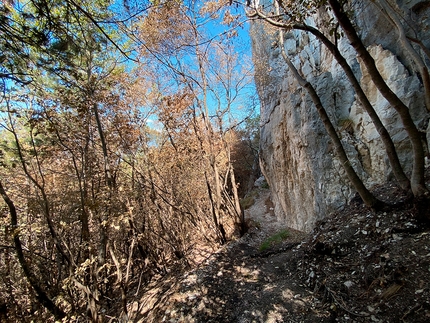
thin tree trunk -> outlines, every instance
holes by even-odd
[[[98,104],[95,102],[93,102],[92,107],[97,126],[99,136],[102,148],[103,155],[103,159],[105,175],[105,180],[109,189],[109,195],[108,200],[110,201],[112,196],[112,192],[114,188],[114,184],[110,167],[107,145],[102,125],[101,120],[98,109]],[[108,213],[110,213],[110,206],[108,206],[108,210],[102,212],[102,218],[100,221],[100,233],[99,262],[102,267],[106,263],[107,252],[108,236],[107,229]],[[91,91],[90,97],[92,98],[95,94]]]
[[[209,152],[208,156],[210,167],[212,171],[212,175],[215,181],[215,188],[216,192],[214,197],[213,190],[210,181],[209,176],[207,171],[204,172],[207,189],[208,196],[210,201],[213,220],[216,229],[216,233],[219,239],[221,244],[226,243],[226,238],[225,231],[221,222],[220,216],[221,198],[222,198],[219,177],[218,169],[216,165],[216,158],[213,149],[212,145],[213,131],[212,126],[208,117],[208,109],[205,98],[203,105],[204,109],[203,114],[203,121],[208,135],[207,139],[209,142]],[[193,125],[194,131],[197,136],[202,152],[205,152],[204,141],[206,139],[199,136],[199,130],[196,115],[194,110],[193,117]],[[204,91],[206,99],[206,92]]]
[[[391,137],[373,107],[369,101],[360,84],[346,60],[340,52],[336,45],[331,42],[327,37],[318,30],[308,25],[295,24],[293,28],[310,32],[322,42],[332,54],[344,71],[355,91],[360,102],[370,117],[381,138],[386,150],[388,158],[394,174],[401,187],[406,190],[410,188],[410,182],[403,170],[401,165]]]
[[[430,58],[430,50],[425,46],[421,40],[411,37],[407,37],[409,40],[419,45],[419,46],[424,53],[427,57],[428,58]]]
[[[96,120],[97,126],[98,131],[101,143],[103,153],[104,163],[105,176],[107,184],[110,189],[113,188],[113,181],[108,158],[108,153],[107,146],[101,121],[98,110],[98,106],[97,103],[93,103],[93,112]]]
[[[58,130],[56,127],[54,127],[57,138],[60,143],[64,148],[70,152],[74,169],[78,182],[80,197],[80,201],[82,210],[79,215],[79,219],[81,223],[81,243],[84,250],[82,257],[84,260],[89,259],[90,240],[89,219],[89,215],[87,211],[86,202],[88,193],[87,190],[87,185],[86,183],[88,175],[86,174],[87,162],[87,155],[88,153],[87,148],[89,140],[89,136],[86,136],[86,143],[83,150],[83,158],[82,169],[80,170],[75,156],[73,150],[64,143]],[[79,252],[75,261],[79,263],[80,253]]]
[[[1,181],[0,182],[0,193],[3,199],[8,206],[10,212],[11,218],[11,226],[14,231],[13,234],[13,238],[17,254],[18,260],[24,273],[30,284],[35,291],[38,299],[41,304],[54,315],[55,319],[61,321],[66,315],[50,298],[40,285],[38,279],[31,270],[25,259],[22,248],[22,245],[19,237],[18,224],[17,214],[15,206],[13,202],[9,197],[5,191]]]
[[[403,123],[405,129],[409,136],[412,145],[414,158],[413,169],[411,179],[411,186],[413,194],[417,198],[423,198],[428,192],[424,182],[424,150],[421,140],[421,136],[413,121],[408,108],[387,85],[377,68],[374,60],[365,47],[348,17],[337,0],[328,0],[329,3],[340,25],[354,48],[366,67],[373,82],[380,92],[398,113]]]
[[[15,130],[9,113],[8,117],[12,128],[11,130],[16,146],[19,159],[23,170],[28,179],[35,185],[40,192],[42,196],[44,212],[44,215],[47,222],[49,231],[56,247],[58,251],[63,257],[71,267],[73,263],[73,258],[70,253],[70,257],[66,253],[63,246],[55,230],[51,217],[50,212],[50,208],[48,198],[46,194],[45,188],[43,184],[42,185],[32,176],[28,170],[26,162],[23,155],[21,145],[19,139]],[[43,174],[39,167],[39,172],[43,180]],[[38,162],[38,168],[40,165]]]
[[[216,232],[220,240],[221,244],[222,244],[226,243],[225,232],[222,225],[219,220],[220,216],[219,212],[219,208],[217,208],[217,205],[216,198],[214,198],[210,182],[206,171],[205,172],[205,179],[207,187],[208,195],[211,205],[213,220],[216,228]]]
[[[407,50],[413,60],[418,67],[423,81],[425,102],[425,105],[428,111],[430,111],[430,78],[428,69],[423,60],[417,52],[411,45],[408,39],[407,39],[405,31],[401,22],[396,13],[390,5],[384,0],[379,0],[374,2],[379,4],[379,8],[384,15],[388,18],[397,29],[399,34],[399,41],[403,48]]]
[[[295,67],[291,62],[285,52],[283,38],[283,32],[279,31],[279,44],[282,55],[294,76],[302,87],[306,89],[315,105],[318,113],[323,123],[328,134],[334,145],[336,153],[349,179],[359,194],[365,204],[372,209],[378,209],[384,205],[384,203],[373,196],[371,192],[366,187],[353,168],[349,160],[333,125],[331,122],[329,117],[321,102],[319,97],[312,85],[300,75]]]
[[[225,138],[223,134],[223,138],[224,146],[226,151],[228,163],[228,170],[230,182],[231,187],[233,195],[233,201],[234,211],[239,221],[240,233],[241,237],[245,233],[246,229],[245,220],[245,216],[244,211],[241,206],[236,182],[234,169],[231,158],[231,148],[229,142]]]
[[[234,170],[232,165],[230,165],[230,177],[232,188],[234,200],[234,203],[235,211],[239,220],[240,234],[242,237],[246,232],[245,214],[240,204],[240,201],[237,188],[237,184],[235,178]]]

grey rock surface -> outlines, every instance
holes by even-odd
[[[263,173],[270,187],[277,217],[291,227],[299,230],[311,231],[316,221],[347,204],[356,193],[349,183],[313,104],[305,89],[300,86],[288,69],[278,47],[278,30],[260,21],[255,21],[250,28],[253,42],[253,55],[256,68],[255,78],[261,102],[261,165]],[[343,71],[331,55],[314,36],[301,31],[294,30],[284,34],[285,50],[297,69],[316,89],[341,138],[345,148],[358,174],[369,187],[394,180],[383,145],[375,128],[359,102]],[[399,45],[397,32],[371,1],[359,1],[352,7],[358,31],[376,62],[378,68],[392,90],[407,104],[418,127],[429,137],[428,114],[424,105],[423,86],[408,55]],[[411,169],[412,155],[409,141],[398,116],[377,90],[347,39],[339,36],[337,43],[342,53],[348,61],[375,109],[393,138],[401,161],[408,173]],[[413,28],[420,39],[429,47],[430,1],[391,1],[407,21],[407,32],[413,34]],[[330,17],[330,12],[322,9],[308,20],[308,24],[324,29],[323,25]]]

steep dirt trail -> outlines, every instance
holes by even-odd
[[[165,322],[203,323],[210,322],[237,323],[312,322],[366,323],[371,322],[428,323],[430,315],[430,223],[425,225],[417,220],[417,209],[406,204],[401,208],[394,208],[389,212],[374,213],[359,203],[353,203],[342,210],[318,223],[314,231],[308,235],[286,228],[277,221],[271,212],[268,190],[258,189],[255,203],[245,214],[251,225],[249,232],[241,238],[228,244],[204,260],[197,269],[181,274],[172,272],[151,283],[145,290],[135,294],[143,295],[130,305],[128,322],[156,323]],[[395,186],[388,185],[373,191],[380,198],[399,200],[405,198]],[[259,250],[262,242],[285,228],[289,233],[287,238],[265,250]]]
[[[328,318],[327,313],[319,313],[313,309],[313,295],[297,282],[301,281],[295,275],[295,262],[290,262],[288,258],[295,257],[293,249],[303,238],[302,233],[289,230],[290,236],[282,242],[262,252],[258,249],[264,240],[286,227],[277,222],[270,209],[269,190],[259,189],[259,194],[253,206],[246,212],[246,216],[253,225],[245,236],[229,244],[207,259],[203,265],[179,278],[167,278],[147,292],[145,298],[134,304],[130,319],[134,322],[241,322],[325,322]]]

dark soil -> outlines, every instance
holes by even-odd
[[[200,267],[185,274],[170,274],[151,284],[142,298],[130,307],[130,321],[139,322],[314,322],[430,322],[430,229],[416,220],[418,210],[412,205],[405,205],[385,212],[373,213],[356,200],[340,212],[320,222],[312,233],[306,234],[289,229],[289,236],[280,243],[274,244],[268,250],[260,251],[261,242],[282,227],[272,227],[276,221],[268,209],[263,212],[266,218],[249,216],[255,224],[244,237],[225,246],[206,260]],[[380,187],[376,192],[383,201],[404,199],[394,186]],[[265,225],[272,225],[271,230],[265,231]]]

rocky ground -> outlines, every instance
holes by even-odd
[[[142,299],[133,303],[130,309],[130,322],[293,322],[430,322],[430,230],[413,219],[414,209],[407,206],[388,212],[372,213],[359,202],[351,203],[346,209],[318,224],[312,233],[306,234],[284,227],[277,222],[271,210],[268,190],[260,189],[255,203],[246,213],[252,227],[245,236],[228,244],[212,255],[196,269],[182,274],[171,274],[150,285]],[[388,201],[398,191],[393,187],[379,188],[378,195]],[[274,241],[264,250],[260,247],[269,239]]]

